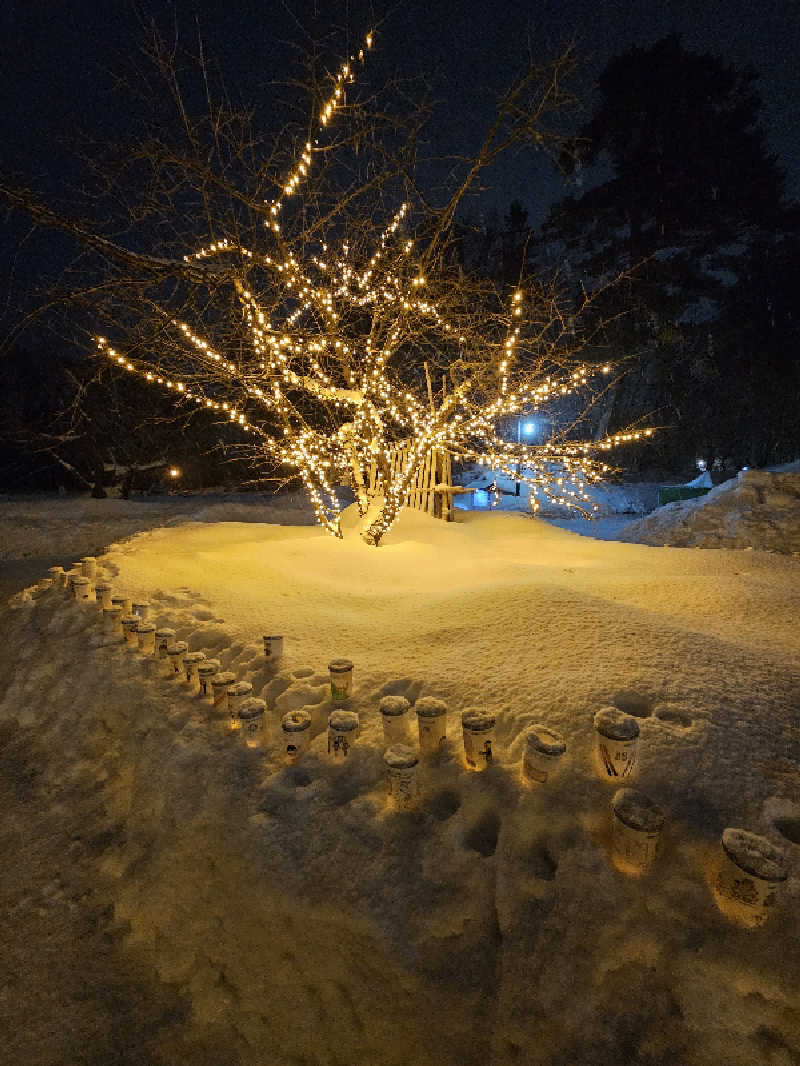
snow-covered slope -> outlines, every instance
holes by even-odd
[[[129,500],[115,499],[96,500],[86,496],[57,497],[44,495],[0,497],[0,561],[48,556],[56,551],[64,558],[99,552],[114,540],[157,526],[192,521],[248,521],[311,526],[315,521],[312,509],[303,492],[271,497],[252,494],[221,494],[154,497],[138,497]]]
[[[785,553],[800,552],[800,472],[773,472],[754,470],[740,473],[738,478],[719,485],[704,497],[670,504],[629,525],[619,532],[617,539],[627,542],[680,547],[749,548]]]
[[[797,732],[800,584],[795,559],[763,553],[668,551],[589,540],[515,514],[468,514],[454,526],[405,512],[381,549],[334,541],[317,529],[235,523],[171,525],[113,546],[100,563],[116,589],[151,598],[156,621],[211,655],[269,700],[269,730],[264,750],[252,751],[181,684],[153,676],[138,653],[104,643],[96,607],[23,594],[0,615],[0,782],[6,862],[0,865],[0,910],[7,916],[0,1024],[6,1061],[25,1066],[87,1061],[153,1064],[356,1064],[593,1066],[607,1062],[692,1066],[792,1066],[800,1056],[800,878],[800,739]],[[650,874],[636,881],[610,864],[610,788],[592,768],[592,715],[610,702],[638,716],[643,745],[638,785],[668,812],[664,848]],[[449,749],[425,771],[419,811],[406,815],[386,811],[378,700],[385,693],[439,696],[449,704]],[[790,854],[793,871],[770,923],[756,933],[736,929],[717,911],[708,885],[720,860],[720,831],[731,824],[764,834]],[[339,655],[355,660],[354,708],[361,714],[362,738],[345,766],[330,765],[325,749],[326,663]],[[531,791],[520,776],[525,727],[541,721],[567,737],[566,771],[551,787]],[[459,715],[467,707],[487,708],[498,715],[497,762],[484,774],[467,773],[461,758]],[[313,713],[315,738],[305,760],[287,769],[278,757],[280,713],[300,705]],[[262,659],[261,633],[284,633],[286,653],[278,671]]]

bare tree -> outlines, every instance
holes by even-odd
[[[170,140],[156,123],[110,165],[109,158],[91,160],[104,195],[119,208],[111,232],[53,209],[28,192],[3,185],[4,197],[44,225],[61,228],[78,240],[99,279],[79,292],[96,321],[95,348],[120,368],[172,393],[181,405],[215,412],[240,429],[245,447],[277,476],[299,474],[322,526],[341,537],[338,484],[356,487],[363,539],[376,546],[393,524],[427,455],[436,448],[462,459],[484,463],[532,486],[534,509],[543,497],[583,510],[590,506],[585,486],[608,470],[601,457],[613,444],[651,431],[592,440],[580,427],[593,402],[591,383],[598,369],[580,358],[590,332],[575,327],[598,293],[584,294],[578,306],[566,306],[556,285],[525,278],[509,294],[461,270],[457,211],[485,174],[505,154],[526,144],[558,154],[564,146],[551,119],[570,101],[563,84],[573,61],[571,49],[545,68],[532,61],[514,86],[499,100],[495,118],[476,154],[446,159],[447,181],[433,190],[418,180],[420,141],[430,105],[420,85],[396,83],[371,93],[362,89],[372,35],[320,84],[315,56],[308,82],[314,111],[301,136],[290,126],[269,142],[256,129],[255,115],[216,101],[206,63],[199,60],[207,104],[200,119],[191,118],[174,51],[153,34],[150,53],[180,119],[180,138]],[[575,393],[583,397],[580,408],[541,445],[527,446],[502,436],[511,418],[556,405]],[[403,463],[391,461],[402,448]]]

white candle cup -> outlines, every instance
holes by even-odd
[[[613,707],[607,707],[597,712],[594,717],[594,727],[596,731],[596,765],[600,776],[607,780],[631,779],[635,776],[639,749],[639,727],[637,719]]]
[[[664,812],[641,791],[631,788],[622,788],[615,793],[611,805],[613,813],[612,826],[612,861],[621,872],[636,876],[646,872],[655,860],[665,819]]]
[[[227,691],[227,701],[230,726],[232,730],[238,730],[241,724],[238,715],[239,710],[246,700],[252,696],[253,688],[252,683],[245,681],[238,681],[231,685]]]
[[[95,587],[96,600],[100,608],[105,609],[112,607],[112,587],[109,583],[103,582],[98,582]]]
[[[83,576],[93,579],[96,577],[97,569],[97,562],[95,557],[88,556],[81,559],[81,568]]]
[[[244,701],[238,712],[241,732],[248,748],[258,748],[262,742],[265,725],[266,704],[264,700],[254,697],[250,697]]]
[[[385,751],[383,758],[387,773],[387,797],[389,804],[398,810],[410,810],[415,806],[417,799],[417,780],[418,756],[413,749],[403,744],[394,744]]]
[[[284,744],[284,753],[285,761],[290,764],[296,762],[307,750],[310,744],[312,719],[310,713],[302,708],[284,713],[281,722],[281,727]]]
[[[132,602],[132,613],[144,621],[149,620],[151,609],[151,605],[149,601],[143,600],[137,600]]]
[[[115,595],[117,596],[112,596],[111,601],[112,606],[117,605],[121,607],[122,611],[122,616],[125,617],[132,615],[132,609],[131,600],[129,597],[122,595]]]
[[[343,761],[349,755],[353,745],[360,733],[358,713],[344,710],[333,710],[329,716],[328,721],[328,753],[334,761]]]
[[[74,583],[77,577],[83,577],[82,562],[83,561],[72,562],[69,574],[69,580],[68,584],[69,590],[69,598],[74,598]]]
[[[447,704],[442,700],[432,697],[420,697],[415,704],[415,709],[417,717],[420,754],[424,756],[430,756],[435,754],[440,750],[446,739]]]
[[[167,627],[155,629],[155,654],[157,659],[168,662],[168,656],[170,647],[174,644],[176,634],[174,629]]]
[[[780,887],[788,875],[785,853],[764,837],[740,828],[726,828],[722,835],[723,858],[714,886],[715,901],[722,912],[733,923],[751,929],[762,926],[767,920],[779,897]]]
[[[552,780],[559,772],[563,765],[566,743],[562,735],[543,724],[538,723],[531,726],[526,738],[526,745],[522,766],[523,778],[527,783],[544,784]]]
[[[121,641],[124,637],[122,626],[122,608],[119,606],[112,606],[103,609],[103,623],[104,635],[107,639]]]
[[[265,659],[269,661],[275,661],[281,658],[283,651],[283,646],[284,640],[283,636],[273,636],[263,635],[263,642]]]
[[[205,661],[206,657],[205,653],[199,651],[185,653],[183,659],[185,675],[185,680],[189,684],[193,691],[197,691],[199,687],[198,667],[201,662]]]
[[[83,603],[88,603],[94,600],[94,590],[93,585],[90,579],[81,575],[73,577],[72,584],[73,597],[76,602]]]
[[[206,658],[197,667],[199,693],[201,698],[213,704],[213,693],[212,680],[214,676],[220,669],[221,664],[218,659]]]
[[[379,701],[379,709],[382,719],[385,744],[387,748],[395,744],[408,743],[408,727],[410,716],[410,705],[407,699],[398,695],[386,695]]]
[[[59,566],[55,566],[48,568],[48,574],[52,580],[55,588],[63,589],[66,577],[66,573],[63,567]]]
[[[179,680],[184,680],[184,657],[188,650],[188,644],[184,641],[175,641],[168,649],[167,656],[167,660],[169,667],[169,675]]]
[[[236,675],[230,671],[218,671],[211,679],[212,698],[214,706],[224,711],[227,711],[228,701],[228,690],[236,681]]]
[[[139,620],[137,631],[137,640],[139,652],[151,656],[155,655],[155,637],[156,629],[153,623]]]
[[[137,632],[140,621],[137,616],[130,615],[122,617],[122,628],[124,636],[129,646],[134,648],[138,648],[138,636]]]
[[[495,734],[496,718],[488,712],[479,710],[469,710],[462,713],[462,724],[464,751],[466,763],[472,770],[483,771],[490,765],[494,758]]]
[[[352,683],[353,663],[345,659],[338,659],[330,662],[328,666],[330,681],[332,703],[346,703],[350,697],[352,690]]]

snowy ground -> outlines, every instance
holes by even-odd
[[[49,567],[78,559],[87,554],[100,554],[114,541],[160,526],[170,526],[188,521],[205,522],[221,521],[264,522],[297,525],[314,525],[316,520],[304,494],[290,494],[273,498],[250,494],[225,494],[151,497],[138,496],[129,500],[114,499],[96,500],[86,496],[59,497],[54,495],[0,496],[0,600],[40,578]]]
[[[773,472],[757,470],[741,472],[737,478],[721,483],[704,497],[670,504],[625,527],[619,533],[619,539],[630,542],[681,547],[727,548],[754,548],[785,553],[800,553],[800,470],[796,463]]]
[[[800,773],[799,560],[761,551],[666,549],[591,540],[515,513],[467,513],[453,526],[405,512],[381,549],[333,540],[317,529],[236,521],[187,521],[170,500],[153,505],[168,524],[112,545],[100,562],[116,589],[149,596],[157,619],[262,691],[270,705],[270,730],[262,752],[247,751],[221,720],[178,684],[151,676],[139,654],[103,643],[95,607],[21,595],[0,613],[0,782],[5,862],[0,867],[0,908],[6,917],[0,979],[0,1029],[6,1062],[25,1066],[73,1063],[377,1066],[397,1064],[598,1066],[612,1061],[645,1066],[791,1066],[800,1060]],[[611,702],[638,715],[643,749],[638,785],[669,812],[663,851],[646,878],[626,878],[609,863],[610,787],[598,778],[591,761],[593,713]],[[387,692],[441,696],[449,704],[450,749],[424,775],[424,796],[415,815],[385,810],[378,699]],[[787,850],[794,867],[770,924],[753,933],[731,926],[716,908],[709,886],[720,856],[719,835],[730,824],[761,832]],[[62,565],[109,541],[118,501],[89,502],[79,524],[58,504],[0,506],[3,558],[36,566],[57,551]],[[326,663],[337,655],[352,658],[363,737],[347,765],[331,766],[325,755]],[[548,789],[532,791],[521,783],[522,731],[537,720],[566,734],[566,773]],[[458,715],[467,707],[486,707],[498,713],[498,762],[484,774],[469,774],[462,764]],[[277,727],[281,711],[298,705],[313,711],[316,735],[310,754],[293,769],[279,761]],[[262,660],[261,633],[284,632],[287,648],[278,674]],[[205,518],[224,519],[229,500]]]

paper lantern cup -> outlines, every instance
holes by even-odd
[[[467,710],[462,715],[462,726],[465,760],[470,770],[483,771],[491,764],[495,757],[495,734],[496,718],[488,712],[480,710]]]
[[[526,783],[539,785],[547,783],[556,777],[563,765],[566,748],[566,743],[562,735],[543,724],[538,723],[531,726],[526,737],[526,744],[522,768],[523,778]]]

